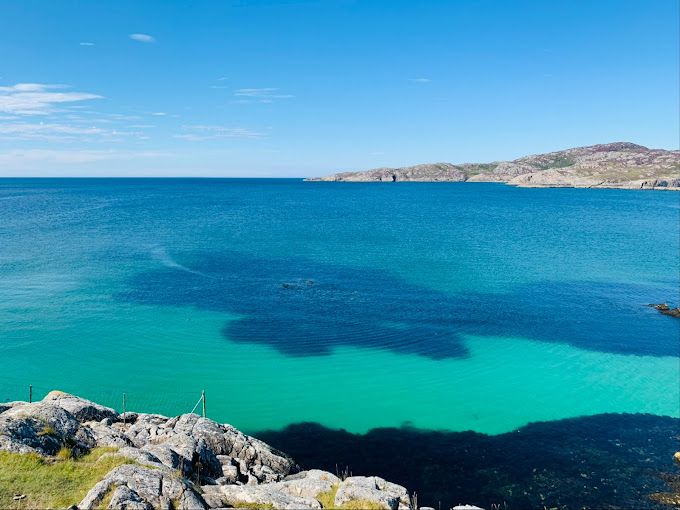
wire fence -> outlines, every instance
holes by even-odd
[[[0,376],[0,402],[8,402],[17,401],[34,402],[42,400],[50,391],[59,390],[90,400],[98,404],[113,408],[120,413],[138,412],[155,413],[171,416],[187,413],[193,413],[207,417],[206,391],[202,389],[192,391],[174,390],[152,391],[119,389],[120,390],[95,387],[75,390],[67,386],[58,388],[37,384],[28,383],[24,384],[13,381],[3,381]]]

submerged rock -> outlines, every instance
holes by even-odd
[[[652,304],[650,305],[661,313],[665,315],[672,316],[670,317],[680,318],[680,307],[673,308],[669,307],[669,305],[665,303],[659,304]]]

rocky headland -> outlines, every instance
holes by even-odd
[[[309,181],[357,182],[498,182],[521,187],[563,187],[680,190],[680,151],[674,150],[653,149],[627,142],[617,142],[569,149],[543,154],[526,156],[515,160],[486,163],[464,163],[460,164],[438,163],[396,168],[380,168],[364,171],[338,173],[327,176],[305,179]]]
[[[96,470],[98,466],[114,466],[90,487],[71,487],[64,483],[64,489],[83,496],[69,504],[78,509],[117,508],[144,510],[155,508],[173,509],[245,508],[292,509],[313,509],[330,508],[407,510],[411,504],[407,489],[376,476],[338,476],[330,472],[318,470],[303,471],[289,456],[234,428],[194,414],[185,414],[171,418],[155,414],[129,413],[121,414],[112,409],[66,393],[52,391],[40,402],[8,402],[0,405],[0,457],[19,485],[34,474],[26,472],[26,459],[34,459],[40,467],[72,462],[72,469],[65,474],[65,481],[72,480],[79,458],[95,459],[88,469]],[[48,504],[41,495],[17,488],[0,500],[3,507],[38,508]]]

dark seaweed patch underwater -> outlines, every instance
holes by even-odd
[[[334,472],[347,469],[354,475],[378,475],[417,491],[419,504],[445,509],[460,503],[474,504],[486,509],[496,508],[512,510],[537,509],[617,509],[636,510],[669,508],[650,499],[651,493],[668,490],[662,472],[680,474],[671,457],[679,449],[680,419],[647,415],[601,414],[593,416],[531,424],[514,432],[493,436],[472,432],[448,432],[426,431],[406,427],[375,429],[363,435],[325,428],[312,422],[292,425],[283,430],[258,432],[256,436],[293,456],[304,467],[316,467]]]
[[[179,257],[177,262],[135,275],[119,298],[143,304],[190,307],[241,315],[239,319],[228,322],[223,331],[224,336],[233,341],[266,344],[289,356],[311,356],[328,354],[333,347],[343,345],[387,350],[437,359],[467,356],[461,334],[525,337],[547,342],[565,342],[579,348],[612,353],[661,356],[678,356],[679,321],[661,315],[645,305],[669,298],[653,286],[592,282],[522,284],[509,294],[488,294],[472,292],[449,294],[414,284],[382,270],[322,263],[303,258],[263,258],[237,252],[195,254]]]
[[[465,334],[525,337],[545,342],[563,342],[587,350],[634,355],[677,356],[678,322],[657,313],[646,304],[667,299],[655,286],[589,282],[522,284],[508,294],[446,293],[411,283],[383,270],[323,263],[303,258],[265,258],[237,252],[181,255],[165,266],[135,275],[120,298],[143,304],[188,307],[235,314],[241,317],[224,324],[223,335],[231,341],[266,344],[289,356],[313,356],[329,354],[334,347],[345,345],[418,355],[433,359],[469,356],[464,341]],[[293,424],[282,430],[254,434],[291,455],[302,465],[336,471],[348,467],[353,474],[377,474],[418,492],[420,504],[447,509],[460,502],[507,509],[547,508],[568,509],[662,509],[648,495],[666,488],[661,471],[673,471],[672,454],[678,447],[679,419],[646,415],[605,414],[531,424],[515,432],[492,436],[471,432],[426,431],[408,427],[375,429],[363,435],[325,428],[317,423]]]

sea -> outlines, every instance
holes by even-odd
[[[0,401],[38,399],[57,388],[115,408],[173,415],[201,410],[204,391],[207,416],[258,436],[293,455],[301,466],[384,476],[418,490],[420,503],[443,508],[459,503],[511,508],[658,508],[647,494],[665,489],[660,472],[673,472],[672,453],[680,448],[680,320],[660,314],[650,303],[680,304],[680,194],[660,191],[599,189],[526,189],[491,183],[332,183],[285,179],[0,179]]]

